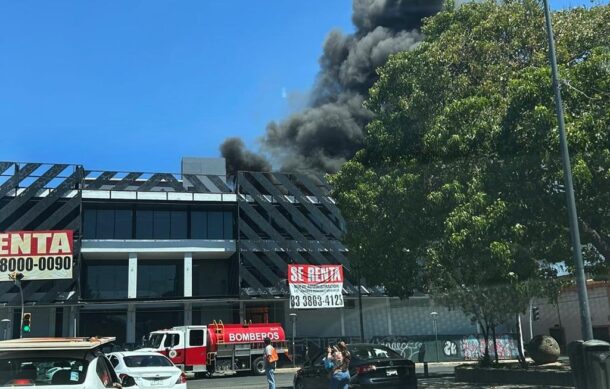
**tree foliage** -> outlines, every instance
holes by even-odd
[[[473,315],[491,304],[490,310],[499,309],[490,320],[496,324],[508,314],[525,310],[524,301],[537,291],[522,285],[554,274],[551,264],[571,260],[564,186],[543,13],[539,2],[532,0],[505,0],[466,4],[456,9],[449,3],[442,12],[427,21],[424,28],[425,40],[416,50],[395,54],[379,71],[379,80],[372,88],[366,105],[375,115],[367,128],[364,148],[331,179],[336,199],[348,223],[346,241],[354,265],[368,281],[385,286],[389,293],[407,298],[416,288],[434,291],[439,296],[465,291],[462,308],[471,303]],[[607,274],[610,251],[610,5],[587,8],[578,8],[554,13],[554,25],[582,240],[589,263]],[[486,290],[500,287],[509,288],[485,303]],[[515,303],[502,305],[498,299],[513,293]]]

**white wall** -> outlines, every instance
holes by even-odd
[[[578,339],[582,339],[580,321],[578,297],[576,290],[570,290],[561,294],[559,301],[559,309],[554,305],[549,303],[547,299],[535,299],[533,305],[539,307],[540,320],[533,322],[533,335],[544,334],[549,334],[549,329],[553,327],[559,326],[561,317],[561,325],[565,328],[566,344]],[[606,326],[610,324],[610,312],[608,288],[603,283],[589,287],[588,293],[591,316],[593,326]],[[524,337],[526,341],[530,339],[529,326],[529,314],[525,314],[522,318],[524,329]]]
[[[437,312],[438,333],[452,335],[473,334],[477,333],[477,327],[471,323],[469,318],[459,311],[451,310],[435,305],[431,299],[421,298],[406,300],[383,298],[363,298],[363,317],[365,338],[369,339],[374,336],[401,335],[405,336],[416,335],[430,335],[434,333],[430,312]],[[356,299],[354,305],[346,303],[346,307],[339,309],[297,310],[297,337],[360,337],[360,327],[358,302]],[[286,307],[285,327],[288,334],[292,333],[291,324],[289,315],[291,311]],[[343,324],[341,317],[343,313]]]

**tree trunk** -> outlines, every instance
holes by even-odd
[[[484,355],[481,361],[481,365],[484,366],[489,366],[491,359],[489,352],[489,326],[486,321],[484,326],[481,323],[481,331],[483,332],[484,340]]]
[[[495,324],[492,324],[492,330],[493,344],[494,348],[495,360],[496,364],[499,364],[498,350],[497,347],[496,328]]]
[[[520,321],[520,316],[518,313],[516,316],[516,323],[518,342],[518,356],[519,362],[522,368],[527,368],[527,364],[523,351],[524,346],[523,343],[522,327]]]

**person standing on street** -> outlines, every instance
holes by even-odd
[[[334,367],[332,370],[330,380],[330,389],[348,389],[350,380],[349,366],[351,359],[351,355],[344,341],[340,341],[334,349],[335,353],[329,354],[334,360]]]
[[[275,382],[275,372],[276,364],[279,358],[275,348],[271,345],[271,341],[269,337],[265,337],[264,342],[265,346],[264,350],[265,370],[269,389],[276,389]]]

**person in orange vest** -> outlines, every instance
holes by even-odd
[[[271,341],[269,337],[265,337],[264,342],[265,346],[264,350],[265,368],[268,385],[268,389],[276,389],[275,382],[275,372],[276,364],[279,359],[278,355],[275,349],[271,344]]]

